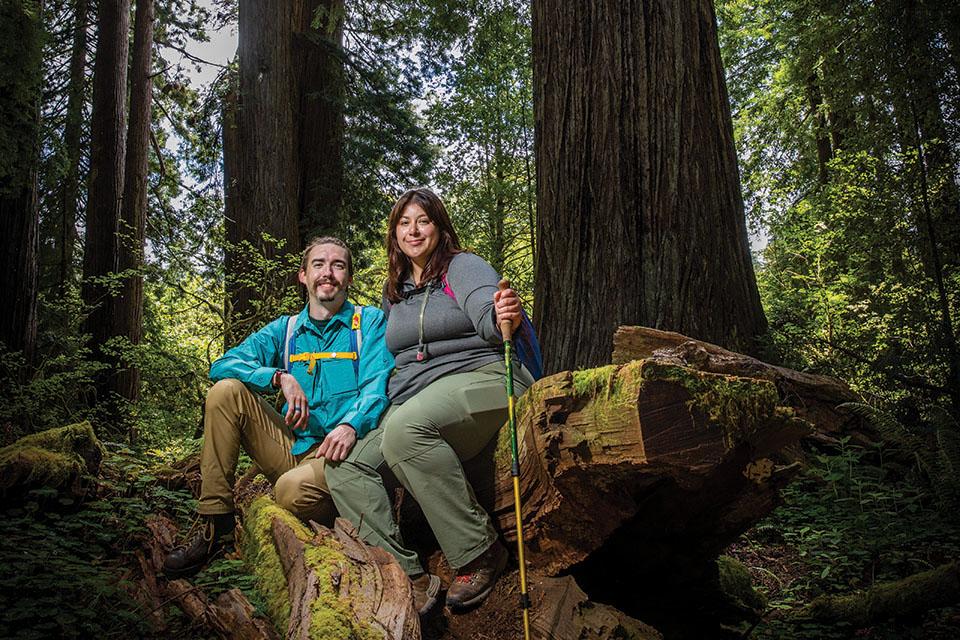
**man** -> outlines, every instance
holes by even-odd
[[[172,577],[195,573],[223,548],[235,525],[232,489],[241,445],[273,485],[277,503],[302,518],[330,525],[336,513],[326,482],[340,462],[352,457],[355,444],[377,426],[378,419],[387,405],[386,384],[394,362],[384,340],[385,317],[379,309],[366,307],[359,312],[345,299],[352,280],[352,256],[347,246],[338,238],[324,237],[311,240],[304,252],[298,276],[307,291],[308,303],[296,318],[288,341],[288,316],[278,318],[224,354],[211,367],[210,378],[216,382],[206,397],[204,421],[204,441],[201,454],[202,483],[199,510],[203,523],[200,531],[165,557],[164,572]],[[257,393],[280,390],[286,400],[279,414]],[[285,352],[291,369],[284,369]],[[341,490],[349,497],[349,487]]]

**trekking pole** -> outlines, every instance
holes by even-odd
[[[511,472],[513,483],[518,552],[521,596],[520,602],[523,618],[524,640],[530,639],[529,619],[530,599],[527,591],[520,494],[519,485],[519,461],[513,383],[512,350],[512,325],[508,320],[499,324],[505,347],[506,389],[508,404],[508,418],[510,430],[512,459]],[[509,282],[504,279],[498,283],[498,287],[501,291],[509,287]]]

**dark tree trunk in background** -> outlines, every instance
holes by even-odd
[[[134,39],[130,75],[130,120],[126,144],[124,196],[121,211],[118,269],[122,273],[131,273],[123,282],[120,295],[114,308],[114,335],[124,338],[134,347],[140,344],[142,333],[143,295],[143,279],[142,274],[147,206],[148,153],[150,141],[152,82],[151,78],[154,16],[154,0],[137,0]],[[134,402],[139,398],[140,382],[139,368],[130,360],[121,359],[112,389],[122,398]]]
[[[83,267],[82,295],[84,303],[91,308],[84,329],[90,335],[94,356],[103,359],[102,347],[113,334],[113,298],[105,285],[93,281],[116,272],[118,256],[118,230],[123,187],[127,58],[130,0],[109,0],[98,3],[98,39],[94,75],[94,89],[91,119],[91,151]],[[99,402],[109,400],[102,395],[108,391],[111,372],[107,371],[99,376],[96,382]]]
[[[243,273],[252,273],[249,252],[240,244],[247,241],[259,253],[272,259],[281,253],[260,237],[263,232],[286,242],[283,253],[298,253],[305,234],[330,231],[336,227],[341,196],[343,119],[341,97],[343,89],[342,66],[335,52],[342,37],[342,0],[297,0],[283,3],[283,7],[249,0],[239,1],[239,93],[228,101],[224,132],[227,240],[230,244],[226,258],[228,309],[228,346],[243,336],[266,318],[253,319],[257,301],[263,299],[264,293],[281,289],[290,279],[279,276],[275,282],[241,283]],[[319,15],[320,30],[310,28],[314,15]]]
[[[68,98],[64,136],[65,172],[59,191],[60,220],[56,227],[57,233],[53,240],[55,251],[57,285],[61,294],[65,293],[67,287],[74,277],[73,263],[77,232],[76,224],[79,207],[81,142],[86,80],[85,69],[87,57],[87,24],[89,9],[88,0],[77,0],[74,4],[74,34],[69,71]]]
[[[292,104],[300,106],[294,114],[294,125],[298,128],[297,140],[299,156],[299,226],[301,241],[306,242],[312,236],[334,234],[344,221],[340,219],[343,186],[344,90],[342,55],[344,0],[311,0],[297,3],[294,25],[294,69],[299,75],[294,79]],[[316,16],[316,29],[312,26]]]
[[[672,330],[742,352],[757,353],[755,338],[766,330],[750,256],[728,101],[719,50],[713,6],[710,1],[668,2],[657,0],[600,0],[591,3],[533,0],[533,52],[536,122],[538,245],[535,311],[548,372],[610,362],[614,329],[620,324],[637,324]]]
[[[28,364],[33,360],[37,332],[38,242],[37,173],[39,154],[38,144],[42,29],[40,2],[18,1],[0,5],[0,91],[0,229],[0,286],[5,306],[0,323],[0,341],[9,351],[22,351]],[[22,377],[28,372],[22,371],[18,374]]]

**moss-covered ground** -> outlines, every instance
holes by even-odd
[[[91,492],[84,500],[70,497],[52,487],[35,489],[15,502],[6,502],[0,509],[0,637],[13,639],[68,638],[205,638],[210,634],[191,625],[175,606],[168,604],[158,611],[167,628],[160,633],[148,623],[149,609],[130,596],[138,565],[135,554],[147,537],[146,518],[161,512],[189,526],[197,505],[189,491],[168,489],[154,475],[157,470],[188,453],[196,444],[165,449],[135,449],[105,442],[100,478],[88,478]],[[218,559],[192,580],[210,596],[238,586],[258,609],[263,607],[263,599],[254,587],[254,578],[245,572],[242,562],[234,557]]]

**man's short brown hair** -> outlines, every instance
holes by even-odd
[[[310,252],[314,247],[325,244],[332,244],[345,249],[347,256],[347,267],[348,277],[352,278],[353,272],[352,254],[350,249],[344,241],[336,237],[330,236],[319,236],[311,239],[307,244],[302,254],[301,267],[301,271],[306,271],[307,263],[307,259]]]

